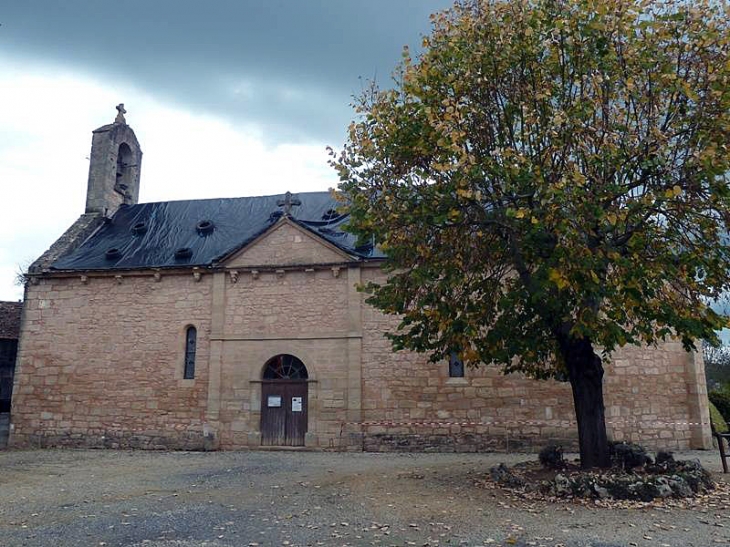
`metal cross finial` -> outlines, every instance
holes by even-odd
[[[301,205],[301,201],[297,198],[293,197],[292,193],[287,191],[285,195],[284,199],[277,200],[277,206],[283,207],[283,214],[286,216],[290,216],[292,207]]]
[[[115,107],[118,112],[114,123],[117,123],[126,124],[126,121],[124,115],[127,112],[124,107],[124,103],[121,103]]]

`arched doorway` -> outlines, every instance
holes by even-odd
[[[261,442],[263,446],[304,446],[307,427],[308,383],[308,373],[306,367],[297,357],[287,354],[280,354],[268,360],[263,368],[261,407]]]

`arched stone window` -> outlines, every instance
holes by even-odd
[[[263,377],[264,380],[304,380],[308,378],[308,373],[306,368],[302,361],[293,355],[285,354],[281,354],[269,359],[264,366]]]
[[[184,379],[194,379],[195,375],[195,362],[197,338],[197,332],[195,326],[189,326],[186,330],[185,352],[184,369]]]

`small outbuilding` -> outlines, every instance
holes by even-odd
[[[13,384],[22,312],[22,302],[12,302],[0,301],[0,446],[5,446],[7,441]]]

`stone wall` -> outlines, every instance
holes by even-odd
[[[360,298],[350,285],[348,271],[334,272],[327,267],[310,271],[302,270],[279,272],[269,270],[253,275],[249,272],[240,274],[235,283],[227,279],[222,288],[225,292],[224,307],[221,313],[222,333],[213,337],[220,345],[220,388],[219,415],[221,447],[260,446],[261,380],[265,363],[277,354],[290,354],[299,358],[307,368],[309,378],[308,389],[308,432],[306,442],[309,447],[334,448],[339,446],[342,425],[347,422],[352,404],[359,404],[359,355],[352,355],[349,348],[353,338],[350,326],[350,305],[360,306]],[[357,376],[355,385],[350,381],[353,367]]]
[[[227,267],[253,267],[265,265],[274,266],[307,265],[333,263],[340,263],[348,260],[348,256],[343,252],[290,221],[286,220],[273,226],[266,234],[245,248],[243,252],[231,258],[227,263]]]
[[[22,302],[12,302],[0,301],[0,339],[9,340],[17,340],[19,337],[21,321],[22,306]]]
[[[381,334],[396,327],[397,321],[365,306],[363,312],[363,432],[365,449],[377,451],[406,450],[479,451],[492,448],[507,449],[538,449],[551,441],[573,448],[578,440],[570,384],[551,381],[535,381],[516,374],[503,376],[495,366],[467,370],[464,378],[448,378],[448,363],[431,364],[425,356],[406,352],[392,353],[389,343]],[[684,351],[679,343],[669,342],[657,348],[626,348],[616,352],[613,364],[607,365],[604,389],[609,435],[616,440],[632,440],[653,448],[707,448],[708,438],[702,416],[702,388],[694,356]],[[365,269],[364,280],[382,281],[382,274],[377,270]]]
[[[188,272],[163,272],[158,282],[152,272],[129,273],[119,276],[99,274],[63,278],[46,275],[28,288],[26,317],[13,418],[13,446],[98,446],[156,448],[192,448],[209,447],[236,448],[260,445],[261,378],[265,361],[282,352],[298,356],[309,370],[309,432],[305,441],[309,447],[337,447],[344,422],[359,419],[360,391],[360,296],[355,289],[360,267],[326,267],[279,270],[276,264],[259,272],[229,270],[203,275],[200,283]],[[293,244],[314,262],[322,263],[332,258],[333,249],[312,239],[286,225],[269,244],[275,257]],[[185,328],[194,324],[199,332],[195,380],[182,380]]]
[[[709,419],[704,371],[701,354],[685,353],[679,341],[668,341],[654,348],[627,346],[614,353],[612,363],[607,366],[604,384],[606,415],[609,434],[615,440],[637,442],[649,447],[671,449],[708,448],[711,441],[709,437]]]
[[[151,275],[119,277],[90,277],[84,282],[79,278],[46,278],[28,287],[23,330],[13,399],[11,445],[18,447],[45,446],[134,447],[151,448],[202,448],[207,403],[211,276],[205,276],[197,283],[191,275],[163,275],[158,283]],[[198,333],[195,380],[183,380],[184,335],[187,325],[195,325]]]
[[[13,406],[13,446],[93,446],[191,449],[220,447],[226,449],[260,446],[261,381],[264,363],[277,354],[293,354],[308,368],[309,428],[305,446],[324,449],[369,450],[481,451],[498,449],[534,450],[551,441],[575,447],[576,437],[571,392],[568,383],[534,381],[518,375],[503,376],[495,366],[467,370],[465,378],[448,378],[448,363],[431,364],[425,355],[393,351],[383,333],[395,327],[397,321],[364,304],[366,296],[356,291],[357,282],[379,279],[382,274],[374,268],[321,266],[279,269],[274,265],[257,271],[232,269],[203,274],[199,282],[188,272],[163,272],[158,282],[151,272],[117,276],[100,274],[65,278],[45,276],[28,288]],[[630,348],[619,351],[607,369],[605,384],[608,430],[613,439],[638,441],[653,448],[707,447],[702,363],[673,342],[656,349]],[[182,379],[185,330],[191,324],[198,330],[195,380]],[[322,245],[321,257],[316,249],[302,249],[315,262],[332,250]],[[291,238],[283,237],[280,245],[291,245]]]
[[[224,335],[228,337],[274,336],[278,338],[294,338],[304,335],[331,335],[347,333],[348,301],[347,276],[334,277],[333,272],[326,269],[309,272],[293,271],[279,274],[271,271],[262,273],[256,277],[250,274],[242,274],[237,283],[227,283],[225,298],[226,302],[224,328]]]

